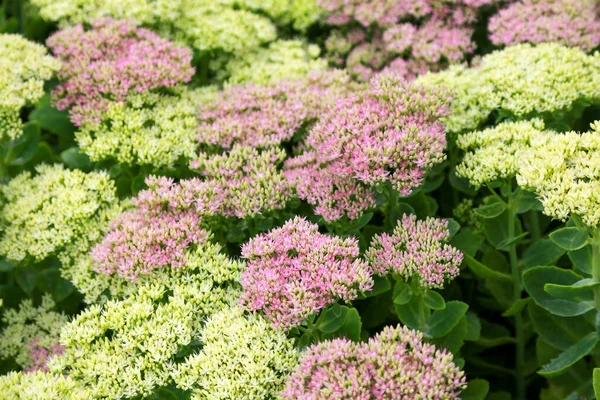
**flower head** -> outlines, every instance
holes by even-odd
[[[311,399],[315,400],[340,399],[352,399],[377,400],[410,398],[431,400],[436,399],[459,399],[460,392],[467,386],[464,374],[454,363],[452,354],[431,344],[423,343],[422,333],[403,327],[388,327],[365,343],[356,343],[343,339],[328,340],[309,347],[300,364],[287,381],[286,388],[282,394],[284,399]]]
[[[222,155],[211,155],[203,154],[191,163],[192,167],[197,170],[207,178],[205,185],[222,188],[222,204],[219,210],[220,214],[242,218],[249,216],[255,216],[264,212],[285,207],[286,203],[291,197],[291,190],[288,182],[278,168],[286,156],[285,152],[278,148],[272,148],[261,151],[256,150],[255,148],[235,145],[231,151]]]
[[[528,121],[508,122],[502,123],[492,128],[459,135],[456,141],[458,147],[466,152],[464,158],[456,168],[457,176],[467,178],[471,184],[478,187],[500,179],[512,178],[518,173],[518,155],[521,150],[526,147],[539,136],[544,134],[545,123],[538,118]]]
[[[238,307],[229,307],[209,318],[200,336],[200,341],[203,346],[200,352],[190,357],[173,372],[175,382],[179,387],[192,390],[193,398],[199,400],[209,397],[215,399],[264,399],[275,398],[283,388],[286,378],[297,365],[298,355],[291,340],[287,338],[284,332],[274,329],[262,316],[255,314],[246,314]]]
[[[99,172],[85,173],[79,170],[68,170],[60,165],[43,165],[36,166],[37,174],[33,176],[28,172],[24,172],[2,187],[1,191],[6,199],[6,203],[0,212],[0,218],[5,226],[0,241],[0,253],[13,261],[20,261],[29,256],[38,261],[55,254],[65,267],[84,254],[99,240],[108,228],[109,222],[120,212],[120,205],[116,193],[116,188],[107,173]]]
[[[363,198],[352,201],[352,193],[345,194],[351,202],[351,209],[328,210],[334,205],[344,205],[326,196],[362,184],[367,192],[376,185],[388,182],[403,195],[408,195],[414,187],[419,187],[427,170],[445,158],[444,151],[446,143],[444,127],[439,118],[445,115],[447,98],[445,94],[402,83],[397,77],[383,75],[373,81],[369,90],[336,101],[336,105],[327,111],[310,131],[306,140],[309,151],[298,159],[286,162],[287,176],[296,185],[300,198],[319,200],[323,198],[325,204],[317,203],[318,208],[325,206],[328,218],[338,216],[356,214],[357,202],[372,202]],[[319,193],[309,194],[313,187],[324,187]],[[316,169],[313,174],[305,169]],[[356,193],[357,198],[362,193]]]
[[[242,247],[242,256],[247,259],[247,269],[243,272],[241,280],[243,291],[241,302],[244,307],[253,311],[262,310],[274,326],[287,329],[302,323],[307,317],[339,299],[347,301],[355,299],[360,291],[369,290],[373,284],[370,271],[367,265],[360,259],[358,242],[352,238],[343,239],[319,233],[317,225],[297,217],[280,227],[255,237]]]
[[[9,372],[8,374],[0,376],[0,392],[5,398],[10,399],[28,400],[51,399],[78,400],[91,398],[90,392],[78,385],[76,381],[72,379],[67,375],[53,374],[40,371],[35,371],[30,373],[20,372]]]
[[[211,233],[202,228],[202,216],[214,213],[220,206],[221,200],[219,187],[208,184],[197,179],[185,180],[178,184],[174,183],[172,179],[161,177],[149,177],[146,182],[150,188],[141,192],[133,201],[135,209],[126,211],[111,223],[111,229],[102,242],[92,249],[92,255],[98,272],[109,274],[117,274],[132,280],[136,280],[139,274],[149,274],[152,270],[166,267],[181,268],[185,264],[185,250],[192,245],[198,245],[207,241]]]
[[[450,235],[447,221],[429,217],[424,221],[418,221],[414,215],[404,215],[401,221],[394,230],[392,235],[385,233],[374,237],[366,255],[367,260],[374,272],[383,275],[391,271],[397,273],[405,279],[416,278],[424,288],[442,288],[445,281],[451,280],[458,275],[460,265],[463,259],[463,255],[460,251],[446,243]]]
[[[535,192],[542,203],[544,213],[552,217],[563,221],[572,215],[579,216],[588,227],[598,227],[600,223],[600,160],[598,156],[600,149],[600,120],[592,124],[592,130],[584,133],[570,132],[563,134],[556,133],[541,135],[532,140],[529,147],[522,150],[518,156],[518,170],[517,181],[520,186],[530,189]]]
[[[52,78],[54,74],[60,67],[60,63],[47,54],[47,50],[43,46],[29,41],[19,35],[7,34],[0,34],[0,139],[6,138],[14,139],[21,134],[22,123],[20,117],[20,111],[24,106],[35,104],[44,94],[44,81]]]
[[[53,91],[58,109],[70,109],[72,121],[78,126],[87,121],[100,122],[103,114],[111,102],[123,102],[131,92],[143,93],[156,88],[176,85],[190,80],[195,70],[191,66],[192,54],[190,50],[160,37],[151,31],[143,28],[137,28],[133,23],[109,19],[101,19],[93,21],[90,30],[86,30],[81,24],[61,30],[48,39],[47,44],[64,64],[58,75],[63,82]]]
[[[512,45],[525,42],[533,43],[556,42],[567,46],[578,47],[589,52],[600,44],[600,27],[599,6],[595,0],[520,0],[501,10],[491,18],[489,24],[490,38],[495,45]]]
[[[55,311],[55,304],[50,295],[45,294],[42,298],[41,304],[36,308],[31,299],[23,300],[18,310],[9,309],[4,311],[2,321],[5,325],[0,335],[0,359],[14,358],[17,363],[29,372],[38,370],[47,371],[46,362],[49,356],[53,354],[58,354],[62,353],[62,347],[57,343],[61,329],[68,321],[68,317],[62,313]]]

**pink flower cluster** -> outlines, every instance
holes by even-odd
[[[333,103],[334,95],[346,90],[348,83],[348,76],[341,71],[315,71],[305,78],[291,81],[282,81],[272,87],[257,86],[253,84],[234,87],[224,90],[216,101],[202,105],[199,110],[200,125],[198,141],[203,144],[215,145],[228,150],[235,144],[260,148],[276,145],[283,141],[288,141],[303,127],[317,119],[327,106]]]
[[[408,216],[404,215],[400,223],[395,229],[392,235],[385,233],[375,236],[372,241],[371,246],[367,251],[366,257],[373,271],[378,274],[384,275],[391,271],[397,273],[405,279],[416,278],[424,288],[442,288],[445,280],[450,280],[457,276],[464,256],[460,251],[446,243],[450,235],[447,221],[429,217],[424,221],[417,221],[416,216],[412,215]]]
[[[364,261],[360,260],[358,242],[352,238],[343,239],[319,233],[318,226],[296,216],[281,227],[255,237],[243,246],[242,254],[247,260],[247,269],[242,273],[241,283],[243,290],[240,303],[246,308],[253,311],[262,310],[270,320],[273,326],[287,329],[301,324],[307,317],[339,299],[350,301],[356,298],[359,291],[369,291],[373,284],[370,270]]]
[[[497,4],[499,0],[409,0],[405,1],[385,0],[366,1],[362,0],[319,0],[318,2],[328,13],[328,22],[341,28],[334,31],[326,43],[331,62],[339,67],[346,66],[354,77],[361,80],[367,80],[377,73],[382,71],[392,71],[408,79],[413,79],[416,75],[431,70],[438,70],[450,64],[464,60],[466,55],[473,52],[474,46],[471,38],[479,9],[483,6]]]
[[[222,188],[222,204],[219,210],[219,214],[241,218],[249,216],[255,216],[265,211],[283,208],[291,197],[292,192],[289,184],[279,169],[286,156],[285,151],[277,148],[272,148],[260,151],[252,147],[235,145],[231,151],[222,155],[212,155],[202,154],[198,159],[191,161],[191,167],[207,178],[207,185]]]
[[[322,116],[309,133],[306,142],[308,147],[305,154],[287,161],[285,173],[296,189],[299,197],[316,206],[316,212],[328,220],[336,220],[345,215],[353,220],[374,203],[373,186],[389,181],[401,195],[407,195],[422,183],[426,170],[444,159],[446,141],[444,127],[439,118],[446,114],[448,99],[445,93],[429,91],[419,87],[403,83],[397,76],[381,75],[372,81],[370,89],[356,95],[337,100],[335,106]]]
[[[131,22],[108,19],[101,19],[93,22],[90,30],[86,30],[82,24],[66,28],[54,34],[47,40],[47,44],[58,58],[63,61],[63,66],[58,75],[61,82],[53,93],[58,108],[62,110],[71,108],[70,113],[73,123],[79,126],[85,121],[98,122],[110,101],[124,101],[129,92],[145,92],[159,87],[170,86],[190,81],[195,69],[191,67],[192,53],[188,48],[179,46],[168,40],[163,39],[148,29],[138,28]]]
[[[60,355],[64,353],[64,347],[58,343],[56,343],[50,346],[42,346],[39,342],[39,338],[36,338],[26,345],[29,350],[29,355],[32,361],[32,365],[24,371],[27,373],[38,371],[49,372],[49,370],[46,364],[48,359],[56,355]]]
[[[579,47],[586,51],[590,51],[600,46],[600,4],[595,0],[522,0],[510,5],[491,18],[489,24],[490,38],[495,45],[512,45],[524,42],[534,43],[555,42],[570,46]]]
[[[104,237],[103,241],[92,249],[92,256],[97,271],[106,274],[117,274],[129,280],[135,280],[139,274],[149,274],[155,269],[164,267],[181,268],[185,262],[185,252],[190,246],[206,242],[211,234],[201,227],[202,217],[217,212],[223,200],[220,187],[195,179],[185,180],[177,184],[167,177],[150,177],[145,181],[150,188],[143,191],[132,201],[136,208],[122,213],[111,225],[111,231]]]
[[[403,327],[388,327],[365,343],[356,343],[343,339],[336,339],[319,343],[309,347],[299,366],[291,375],[282,394],[284,399],[311,400],[349,399],[358,400],[416,399],[443,400],[458,399],[461,392],[466,386],[465,374],[454,364],[452,354],[444,349],[440,350],[431,344],[423,343],[422,333]]]

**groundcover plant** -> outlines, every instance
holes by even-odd
[[[397,400],[557,400],[600,399],[600,6],[593,0],[6,0],[0,5],[0,399]]]

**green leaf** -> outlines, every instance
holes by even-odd
[[[9,165],[16,166],[22,166],[32,159],[36,153],[39,144],[41,139],[41,134],[39,126],[34,123],[28,123],[24,125],[22,135],[18,137],[15,141],[11,142],[9,146],[9,154],[6,161]]]
[[[360,341],[361,336],[362,322],[358,310],[354,308],[349,308],[351,309],[347,310],[345,320],[342,326],[336,333],[336,337],[345,337],[351,340],[356,342]]]
[[[463,400],[485,400],[486,397],[489,391],[489,384],[486,380],[480,379],[474,379],[468,381],[467,388],[461,393],[460,398]]]
[[[361,229],[369,223],[373,216],[373,212],[369,212],[364,214],[358,218],[352,221],[351,222],[346,228],[346,232],[356,231]]]
[[[575,268],[580,271],[589,275],[592,275],[592,245],[587,245],[580,249],[568,252],[568,255]]]
[[[502,213],[502,214],[495,218],[489,219],[484,219],[482,222],[483,229],[487,239],[497,250],[503,250],[506,244],[519,237],[523,231],[520,223],[520,219],[516,217],[515,222],[514,232],[511,237],[508,230],[509,220],[508,210]]]
[[[19,267],[15,269],[15,279],[17,283],[25,293],[30,294],[34,289],[36,285],[37,277],[37,273],[32,267],[28,266],[22,266],[24,267]]]
[[[439,338],[433,339],[432,343],[436,345],[439,348],[444,348],[453,353],[458,353],[464,344],[465,338],[468,330],[466,318],[464,315],[458,322],[450,331],[449,333]]]
[[[549,238],[543,238],[535,242],[527,248],[523,254],[522,261],[526,268],[537,266],[549,266],[554,264],[559,258],[565,254],[565,250],[557,245]]]
[[[297,346],[300,349],[304,349],[309,346],[317,340],[317,337],[311,332],[306,332],[298,339]]]
[[[29,119],[37,122],[39,126],[57,135],[71,135],[76,131],[76,127],[72,124],[66,111],[61,111],[50,105],[46,104],[37,108],[32,112],[30,114]]]
[[[451,301],[446,304],[446,309],[435,311],[428,320],[428,333],[433,337],[440,337],[448,334],[465,314],[469,308],[467,304],[457,301]]]
[[[503,250],[508,250],[508,247],[514,244],[517,244],[529,234],[528,232],[525,232],[521,234],[516,236],[507,238],[499,243],[498,242],[497,248]]]
[[[85,171],[89,171],[94,166],[86,154],[81,153],[78,147],[72,147],[60,153],[61,160],[70,168],[75,169],[79,169]]]
[[[374,284],[372,290],[366,293],[365,292],[365,297],[372,297],[388,292],[391,288],[391,283],[389,279],[385,276],[381,277],[382,276],[374,276]]]
[[[411,299],[413,295],[412,290],[410,286],[404,282],[398,281],[394,287],[393,300],[394,304],[403,305],[408,303]]]
[[[137,176],[132,179],[131,184],[131,191],[134,195],[143,190],[147,188],[145,181],[145,176]]]
[[[481,336],[481,323],[479,319],[475,313],[471,311],[467,311],[466,315],[467,327],[467,333],[465,336],[465,340],[470,341],[478,341]]]
[[[475,233],[472,229],[467,227],[459,231],[450,241],[452,245],[460,250],[464,253],[474,257],[479,249],[480,249],[485,239],[482,235]]]
[[[566,228],[559,229],[549,234],[550,239],[557,245],[562,248],[570,251],[577,250],[585,246],[589,236],[589,234],[587,230],[574,227],[564,227]]]
[[[597,333],[593,332],[583,337],[581,340],[571,347],[570,347],[543,367],[538,373],[543,376],[549,377],[561,374],[574,364],[592,351],[598,342],[599,338]]]
[[[428,290],[423,297],[424,304],[431,309],[436,310],[443,310],[446,306],[445,300],[439,293],[432,290]]]
[[[3,258],[1,259],[0,260],[0,272],[7,272],[12,271],[15,267],[15,265],[7,261],[7,260]]]
[[[553,267],[535,267],[528,270],[523,273],[523,283],[527,291],[537,304],[556,315],[567,317],[575,316],[583,314],[589,311],[595,307],[593,302],[576,302],[564,299],[557,299],[553,297],[544,290],[545,284],[572,285],[581,280],[581,276],[572,271]]]
[[[54,289],[56,282],[60,277],[60,272],[56,269],[48,268],[39,272],[37,276],[37,287],[42,291],[48,293],[52,293]]]
[[[54,288],[53,297],[56,302],[60,302],[64,300],[74,292],[75,288],[71,282],[61,277],[56,281],[56,284]]]
[[[600,282],[590,279],[583,279],[571,285],[562,285],[550,283],[544,285],[544,290],[553,297],[565,299],[577,302],[588,301],[594,301],[594,295],[593,288],[600,285]]]
[[[457,221],[452,218],[447,218],[448,224],[448,230],[450,234],[448,240],[447,238],[448,241],[452,239],[459,231],[461,226],[460,225]]]
[[[528,303],[529,303],[530,299],[528,298],[523,298],[525,299],[520,299],[513,304],[512,304],[510,308],[503,313],[502,314],[503,317],[510,317],[516,315],[521,312]]]
[[[239,227],[235,226],[230,226],[227,232],[226,238],[227,242],[232,243],[239,243],[243,242],[246,238],[246,236],[243,230]]]
[[[600,368],[594,368],[593,373],[593,385],[594,393],[597,399],[600,399]]]
[[[562,317],[552,314],[532,302],[528,307],[530,320],[534,330],[543,341],[560,350],[565,350],[579,341],[585,335],[593,331],[592,327],[589,325],[583,316],[571,317]]]
[[[347,316],[348,311],[348,307],[344,306],[334,303],[331,307],[327,308],[321,315],[317,323],[317,327],[321,332],[328,333],[332,333],[336,331],[341,328],[344,323]]]
[[[402,323],[412,329],[422,330],[426,327],[421,326],[419,310],[419,303],[421,300],[418,296],[413,296],[408,303],[404,304],[394,304],[395,311],[398,317]]]
[[[479,216],[485,219],[495,218],[503,213],[506,209],[506,203],[498,201],[490,204],[481,206],[475,209],[475,213]]]
[[[489,268],[478,261],[474,258],[467,254],[464,254],[464,258],[468,266],[472,272],[480,278],[485,279],[498,280],[508,282],[512,282],[512,278],[511,275],[495,271]]]
[[[537,200],[537,196],[535,193],[523,190],[519,188],[515,192],[515,200],[517,203],[517,208],[516,213],[521,214],[527,212],[539,205],[539,200]]]
[[[511,337],[510,333],[506,327],[497,324],[491,323],[483,319],[480,319],[481,327],[481,334],[477,344],[489,348],[495,347],[503,345],[510,343],[515,343],[515,339]]]

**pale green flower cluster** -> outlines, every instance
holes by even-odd
[[[39,7],[40,16],[45,20],[58,22],[61,27],[78,23],[89,22],[97,18],[108,17],[120,19],[129,19],[141,24],[156,24],[160,22],[172,22],[177,21],[181,14],[181,8],[183,0],[31,0],[32,5]]]
[[[456,175],[468,179],[472,185],[478,187],[497,180],[515,177],[518,171],[518,153],[523,147],[527,147],[531,141],[544,133],[545,124],[539,118],[528,121],[507,122],[481,131],[475,131],[457,136],[456,146],[466,152],[461,163],[456,168]]]
[[[482,231],[482,218],[475,212],[475,208],[473,200],[468,198],[464,198],[461,202],[456,205],[452,212],[454,219],[462,225],[460,226],[467,226],[473,229],[478,232]],[[485,198],[484,201],[485,204]]]
[[[49,80],[60,67],[60,62],[49,56],[45,47],[27,40],[19,35],[9,34],[0,34],[0,139],[6,138],[14,139],[22,133],[22,123],[20,119],[20,111],[24,106],[34,104],[44,95],[44,81]]]
[[[86,173],[78,170],[67,170],[61,164],[50,165],[42,164],[36,167],[37,174],[33,176],[30,172],[23,172],[0,189],[6,201],[5,205],[0,211],[0,220],[4,226],[0,243],[0,254],[7,257],[10,261],[18,262],[29,256],[38,262],[50,255],[56,254],[65,267],[82,255],[88,252],[91,246],[100,239],[107,229],[109,222],[121,211],[114,184],[107,173],[101,172]]]
[[[443,120],[450,132],[478,129],[495,111],[501,116],[512,116],[520,118],[538,116],[544,117],[557,112],[568,112],[577,107],[600,102],[600,52],[590,56],[578,49],[565,47],[554,43],[545,43],[540,45],[521,44],[494,52],[482,58],[478,66],[470,69],[463,66],[454,66],[445,71],[420,77],[417,82],[426,86],[445,87],[454,92],[454,99],[451,105],[451,114]]]
[[[135,295],[142,287],[150,285],[161,285],[167,290],[174,290],[177,286],[192,284],[201,288],[208,287],[209,291],[204,299],[205,314],[209,314],[211,309],[216,309],[237,295],[237,282],[244,264],[238,261],[234,261],[222,253],[218,245],[207,243],[194,250],[189,250],[186,256],[185,268],[168,268],[156,269],[150,274],[140,274],[135,281],[127,280],[119,276],[102,274],[94,272],[94,266],[90,257],[82,257],[70,268],[62,270],[63,276],[71,281],[84,296],[85,302],[89,304],[96,304],[103,303],[108,299],[124,299]]]
[[[83,124],[75,135],[81,150],[90,156],[91,160],[96,161],[111,157],[122,163],[140,165],[152,165],[158,167],[173,167],[178,160],[191,158],[196,153],[198,126],[194,102],[186,101],[187,91],[182,88],[182,94],[170,95],[146,92],[129,94],[126,102],[112,102],[102,116],[102,121],[98,123],[91,121]]]
[[[227,5],[264,13],[279,24],[283,25],[292,24],[295,29],[299,30],[303,30],[317,21],[324,14],[324,10],[317,5],[315,0],[219,0],[219,3]]]
[[[199,400],[210,399],[275,399],[283,388],[285,380],[298,363],[298,355],[291,340],[287,339],[285,333],[274,328],[259,314],[247,314],[236,306],[224,310],[210,317],[200,337],[203,347],[199,353],[189,357],[186,361],[178,366],[173,374],[175,381],[180,388],[193,390],[193,399]]]
[[[238,58],[233,59],[224,66],[224,70],[220,72],[222,78],[228,76],[226,84],[230,86],[246,83],[252,83],[260,85],[270,85],[284,80],[301,78],[316,70],[323,70],[327,68],[327,61],[319,57],[320,49],[314,45],[309,45],[299,40],[280,40],[270,44],[267,48],[262,48]]]
[[[554,218],[564,221],[572,215],[577,215],[588,227],[599,227],[600,220],[600,120],[591,125],[592,130],[584,133],[570,132],[564,134],[542,135],[531,141],[530,147],[522,151],[519,155],[519,173],[516,180],[520,186],[534,190],[542,203],[544,209],[544,213]]]
[[[24,299],[17,310],[13,309],[6,309],[1,321],[6,325],[0,335],[0,359],[14,358],[17,363],[25,370],[32,365],[32,360],[29,354],[31,350],[27,347],[35,340],[40,347],[50,348],[57,343],[61,328],[68,322],[68,316],[55,311],[55,304],[50,295],[46,294],[42,297],[42,301],[39,307],[35,307],[31,299]]]
[[[237,298],[238,292],[231,288],[216,291],[212,281],[203,281],[188,273],[174,285],[168,288],[161,284],[140,285],[136,293],[123,300],[109,300],[103,306],[93,305],[64,327],[59,340],[65,348],[65,353],[50,360],[47,365],[53,373],[69,373],[70,378],[89,391],[94,398],[108,398],[113,399],[150,395],[156,388],[170,384],[177,354],[199,335],[205,318],[209,315]]]
[[[81,387],[72,379],[68,376],[35,371],[29,373],[13,372],[0,376],[0,393],[3,399],[12,400],[85,400],[92,399],[91,395],[88,391]]]

